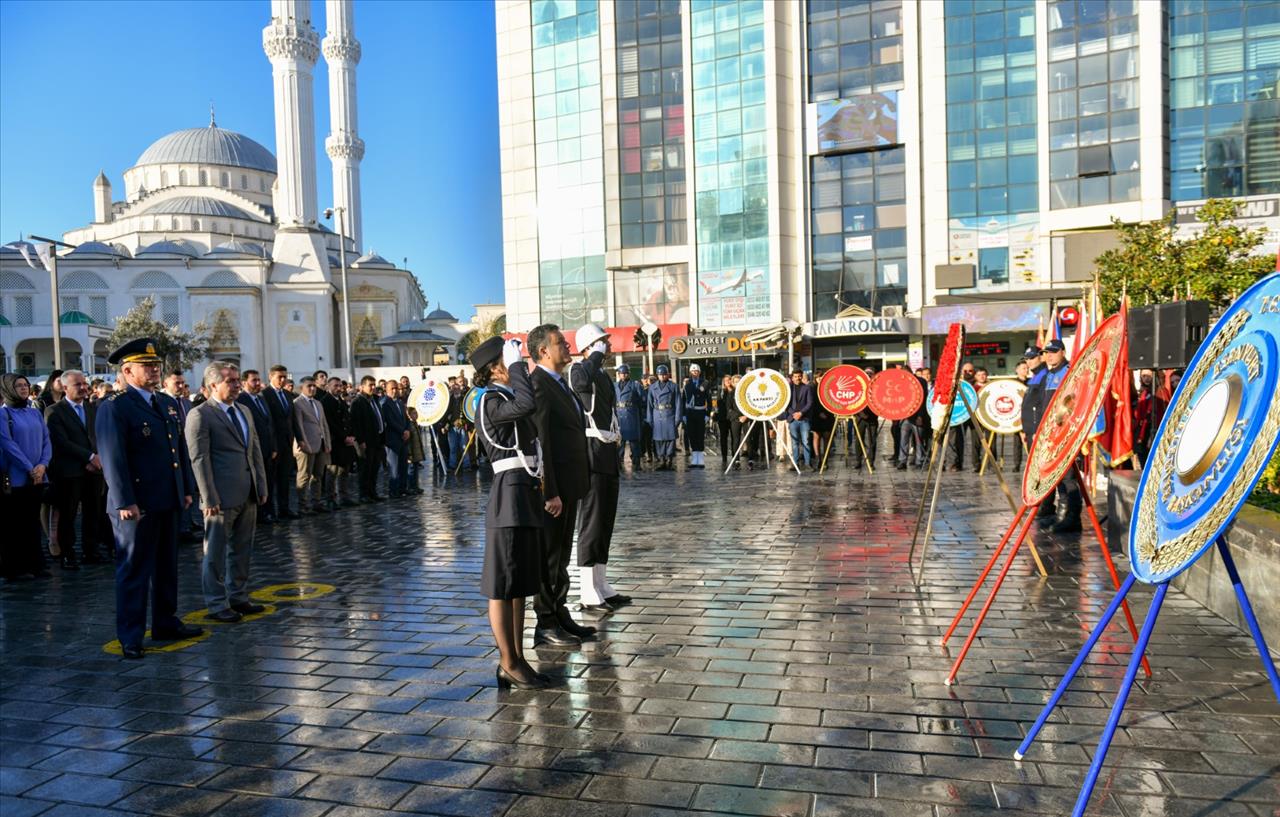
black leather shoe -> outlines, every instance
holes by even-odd
[[[622,594],[616,594],[613,596],[609,597],[604,600],[606,604],[615,609],[629,605],[632,603],[632,598]]]
[[[543,681],[536,673],[528,680],[523,680],[507,672],[500,666],[496,668],[495,678],[499,689],[536,690],[545,687],[547,682]]]
[[[581,640],[558,626],[552,627],[536,627],[534,633],[534,645],[545,643],[558,646],[580,646]]]
[[[560,628],[569,634],[579,639],[586,639],[594,636],[596,632],[596,628],[591,626],[579,624],[566,615],[565,617],[559,620]]]
[[[152,631],[152,641],[171,641],[182,640],[196,637],[203,634],[203,628],[183,623],[173,630],[168,630],[157,632]]]
[[[578,608],[581,612],[587,612],[605,614],[613,612],[614,608],[607,603],[595,604],[589,604],[581,603]]]
[[[129,660],[139,660],[143,658],[145,653],[143,647],[135,645],[122,646],[122,657]]]
[[[223,623],[232,623],[239,622],[243,617],[240,613],[232,609],[225,609],[215,613],[207,615],[210,620],[217,621]]]
[[[262,605],[249,602],[230,605],[232,610],[243,615],[250,615],[264,612],[266,608]]]

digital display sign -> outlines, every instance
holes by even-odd
[[[881,147],[899,144],[898,129],[898,91],[888,90],[880,92],[860,95],[851,99],[840,99],[820,101],[809,106],[809,153],[828,153]]]
[[[1008,354],[1010,344],[1006,341],[995,341],[991,342],[970,342],[964,344],[964,352],[966,356],[980,356],[1003,355]]]

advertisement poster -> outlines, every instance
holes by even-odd
[[[658,325],[691,322],[688,264],[678,264],[665,266],[642,268],[635,272],[614,271],[614,326],[644,325],[648,321]]]
[[[771,303],[768,278],[763,268],[700,272],[699,278],[699,325],[705,328],[736,327],[767,323],[771,316]]]
[[[1014,216],[1001,216],[951,219],[949,223],[949,264],[972,264],[978,268],[976,291],[1005,290],[1009,284],[1031,284],[1040,281],[1036,253],[1039,236],[1038,216],[1034,214],[1022,214]],[[984,277],[980,262],[979,251],[983,249],[996,249],[1008,247],[1008,266],[1000,276]]]
[[[823,153],[872,148],[898,144],[898,93],[895,89],[881,92],[860,95],[851,99],[828,100],[810,104],[808,110],[809,153]]]

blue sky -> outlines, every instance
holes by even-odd
[[[91,183],[100,169],[107,171],[116,199],[123,197],[123,174],[152,141],[171,131],[207,125],[212,100],[219,126],[246,134],[275,152],[271,68],[261,46],[261,31],[269,20],[269,0],[223,0],[219,2],[93,2],[5,0],[0,5],[0,211],[0,242],[16,240],[20,233],[54,236],[92,221]],[[401,265],[406,257],[433,305],[438,301],[462,320],[472,315],[471,304],[503,300],[500,182],[493,3],[485,0],[356,0],[356,33],[364,52],[358,68],[359,129],[367,150],[361,167],[365,245]],[[322,56],[314,72],[320,209],[331,203],[331,173],[322,142],[329,131],[327,73]],[[314,1],[313,26],[324,37],[323,2]]]

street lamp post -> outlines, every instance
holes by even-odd
[[[347,359],[350,376],[350,381],[354,386],[356,370],[352,345],[347,274],[347,266],[345,260],[345,208],[340,205],[325,209],[325,217],[330,219],[336,211],[339,236],[339,257],[343,295],[342,299],[343,319],[343,352]]]
[[[54,359],[53,370],[63,367],[61,326],[60,313],[60,297],[57,270],[57,249],[51,249],[49,253],[49,271],[51,286],[52,323],[53,333]],[[56,247],[64,247],[73,249],[77,246],[52,239],[32,235],[28,237],[38,241],[44,241]]]
[[[654,372],[653,346],[654,346],[653,336],[660,328],[651,321],[646,321],[641,327],[647,338],[647,342],[646,346],[648,365],[648,373]]]

